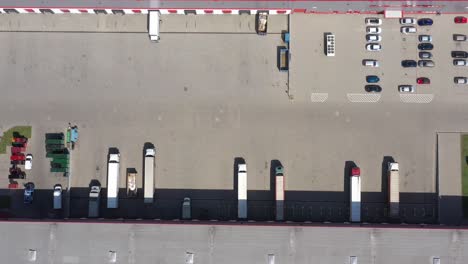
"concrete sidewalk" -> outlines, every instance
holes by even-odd
[[[9,14],[0,16],[0,31],[15,32],[105,32],[110,32],[117,33],[121,32],[142,33],[147,33],[147,15],[106,15],[84,14],[79,15],[73,14],[52,15],[48,14]],[[161,15],[161,33],[255,33],[255,15]],[[269,23],[268,32],[278,34],[288,29],[288,15],[276,15],[269,17]]]

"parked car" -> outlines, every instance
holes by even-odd
[[[381,35],[375,34],[367,34],[366,36],[366,40],[369,42],[380,42],[382,39]]]
[[[369,25],[366,29],[366,32],[372,34],[378,34],[382,32],[380,31],[382,31],[380,27],[370,26]]]
[[[378,76],[374,75],[369,75],[367,76],[366,77],[366,82],[371,83],[377,83],[381,80],[380,79]]]
[[[13,161],[25,161],[25,157],[23,153],[17,153],[12,155],[11,154],[10,160]]]
[[[454,59],[453,62],[454,66],[466,66],[467,64],[465,59]]]
[[[15,165],[14,165],[9,169],[9,173],[10,173],[8,178],[11,179],[25,179],[26,177],[26,173],[21,170],[20,168]]]
[[[454,83],[457,84],[466,84],[468,80],[467,77],[454,77]]]
[[[400,24],[403,25],[407,25],[416,24],[416,20],[415,18],[411,18],[407,17],[405,18],[400,18]]]
[[[413,85],[399,85],[398,88],[399,92],[402,93],[413,93],[415,90]]]
[[[430,79],[426,77],[420,77],[416,79],[417,83],[418,84],[430,84]]]
[[[382,24],[382,20],[379,18],[366,18],[365,21],[366,24],[369,25],[380,25]]]
[[[420,42],[432,42],[432,36],[430,35],[419,35],[419,37],[418,37]]]
[[[377,60],[369,59],[364,59],[362,62],[363,66],[375,67],[379,67],[379,62]]]
[[[458,24],[463,24],[467,23],[467,17],[459,16],[458,16],[454,18],[454,22]]]
[[[402,27],[401,28],[401,33],[405,34],[416,33],[417,31],[417,29],[415,27],[411,26],[404,26]]]
[[[33,202],[34,192],[35,187],[34,183],[30,182],[29,182],[24,185],[25,186],[24,193],[24,203],[27,204],[31,204]]]
[[[418,19],[418,25],[421,26],[428,26],[433,25],[433,20],[429,18],[420,18],[422,19]]]
[[[25,170],[31,170],[32,168],[32,161],[33,157],[32,154],[28,154],[26,155],[25,164]]]
[[[421,67],[434,67],[435,65],[433,61],[431,60],[419,60],[418,62],[418,66]]]
[[[403,60],[401,63],[402,67],[406,68],[411,67],[417,67],[417,62],[414,60]]]
[[[421,43],[419,44],[418,45],[418,49],[421,50],[432,50],[434,46],[432,45],[434,44],[428,43]]]
[[[464,51],[452,51],[451,54],[452,57],[455,58],[466,58],[468,57],[468,53]]]
[[[419,52],[419,58],[422,59],[431,59],[432,57],[432,53],[430,52]]]
[[[456,41],[465,41],[467,40],[467,36],[463,34],[453,34],[453,40]]]
[[[367,92],[378,93],[382,91],[382,88],[378,85],[366,85],[365,87],[365,91]]]
[[[380,44],[372,43],[366,45],[366,49],[369,51],[380,51],[382,47],[381,46]]]

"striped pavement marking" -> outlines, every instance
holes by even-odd
[[[311,102],[325,102],[328,98],[328,93],[311,93]]]
[[[432,94],[400,94],[400,100],[405,103],[429,103],[433,101],[434,95]]]
[[[379,101],[381,97],[381,95],[379,94],[361,94],[349,93],[348,92],[347,97],[350,102],[363,103],[375,103]]]

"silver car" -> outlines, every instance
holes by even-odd
[[[419,60],[418,62],[418,66],[421,67],[434,67],[435,65],[433,61],[431,60]]]

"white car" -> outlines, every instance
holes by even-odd
[[[419,41],[422,42],[432,42],[432,36],[430,35],[419,35]]]
[[[411,26],[403,26],[405,27],[401,27],[401,33],[405,34],[416,33],[417,31],[415,27]]]
[[[379,62],[376,60],[368,59],[366,59],[362,61],[362,63],[364,66],[375,67],[379,67]]]
[[[31,170],[32,168],[32,160],[33,158],[32,154],[27,154],[25,160],[25,170]]]
[[[380,25],[382,24],[382,20],[378,18],[366,18],[365,21],[366,25]]]
[[[372,43],[366,45],[366,49],[369,51],[380,51],[382,48],[380,44]]]
[[[416,22],[417,22],[415,18],[400,18],[400,24],[403,25],[409,25],[416,24]]]
[[[454,83],[457,84],[466,84],[468,81],[468,79],[465,77],[454,77]]]
[[[381,35],[373,34],[367,34],[366,36],[366,40],[369,42],[380,42],[382,39]]]
[[[456,59],[454,60],[453,61],[453,65],[456,66],[466,66],[467,64],[465,59]]]
[[[380,31],[382,31],[380,27],[369,26],[367,27],[366,28],[366,32],[372,34],[378,34],[382,32]]]
[[[398,88],[399,92],[402,93],[413,93],[415,90],[413,85],[400,85]]]

